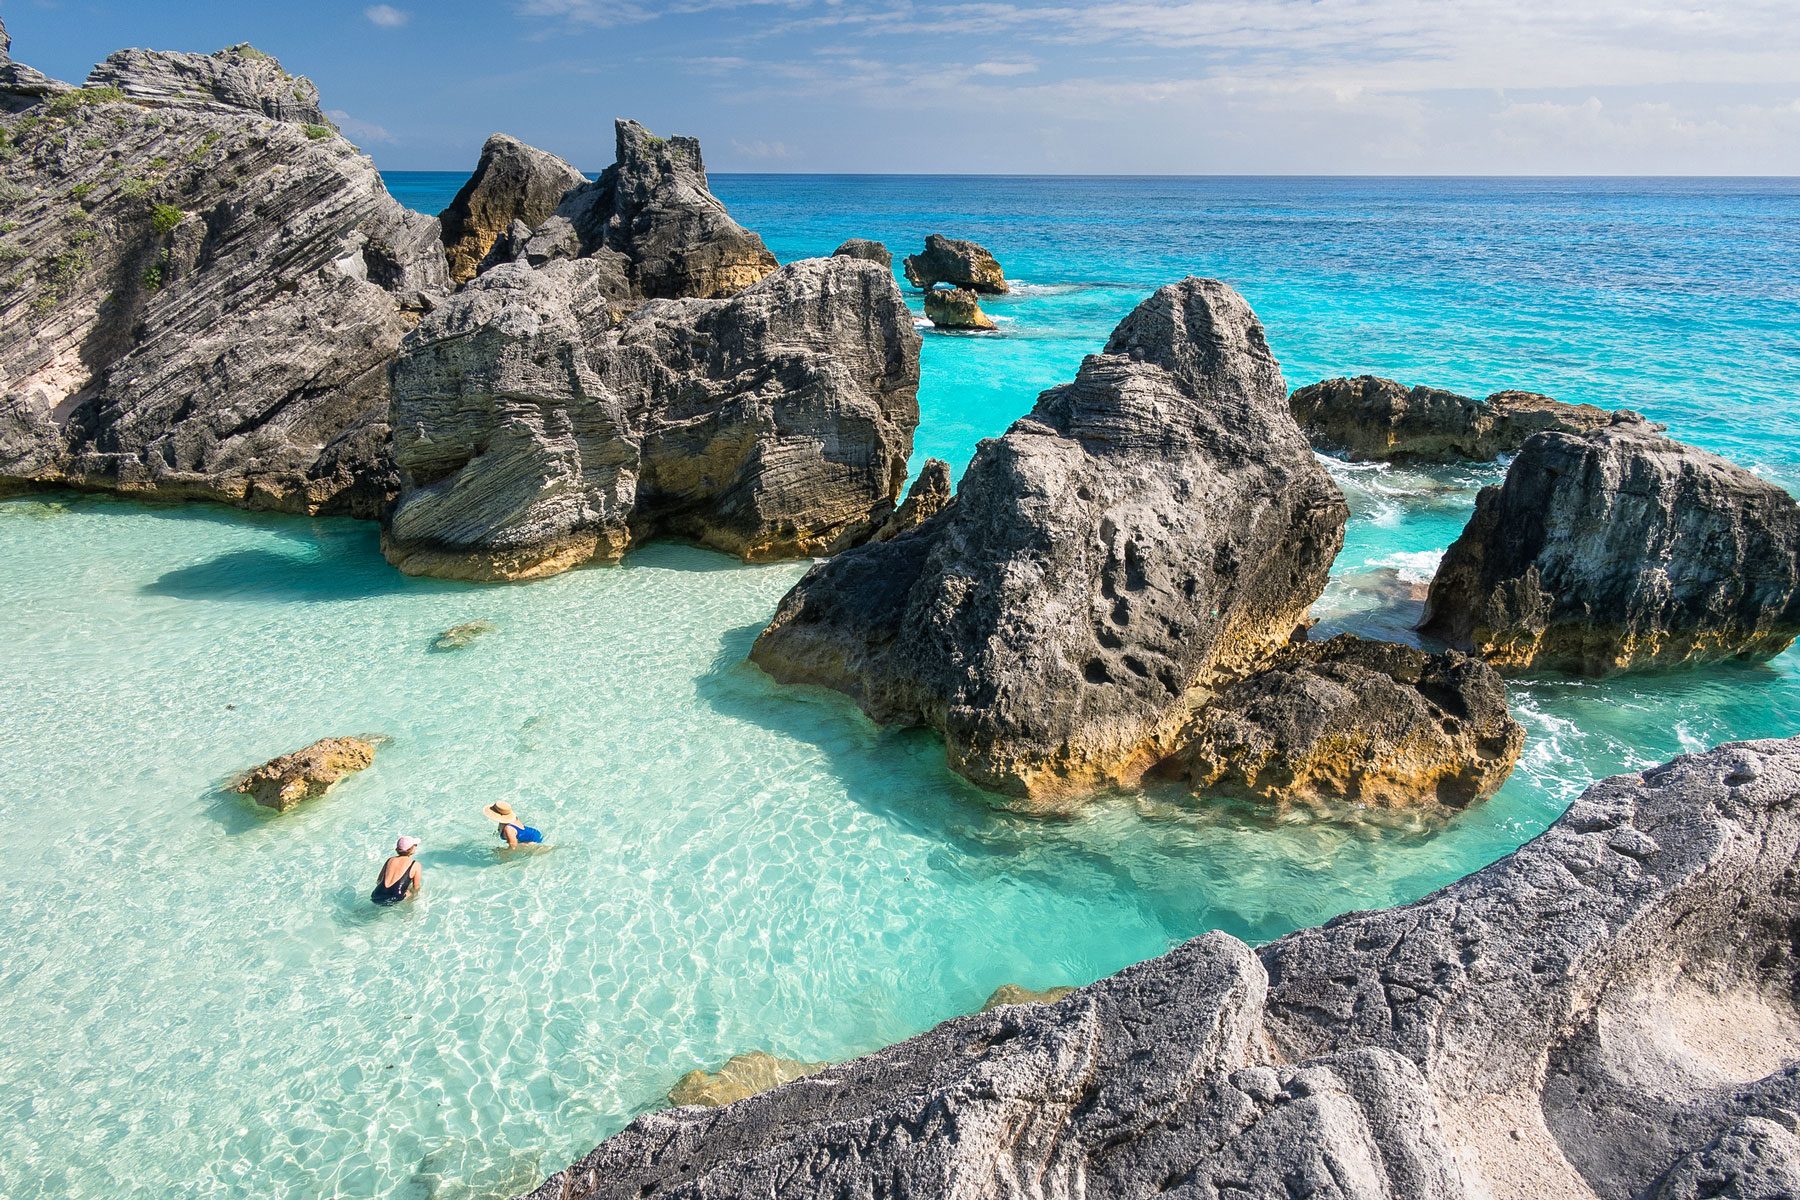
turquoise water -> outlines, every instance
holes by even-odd
[[[11,698],[0,736],[0,816],[11,834],[0,894],[0,1195],[499,1197],[520,1190],[655,1103],[680,1073],[747,1049],[838,1060],[976,1007],[1000,983],[1084,983],[1211,927],[1259,941],[1351,909],[1408,899],[1493,859],[1541,829],[1592,778],[1729,738],[1794,732],[1800,710],[1800,659],[1629,681],[1518,684],[1512,700],[1531,737],[1522,766],[1498,798],[1437,828],[1261,818],[1159,796],[1109,797],[1072,821],[1038,822],[998,811],[947,773],[929,735],[877,730],[836,698],[778,690],[742,662],[750,640],[802,566],[745,567],[685,546],[653,547],[612,568],[506,589],[410,580],[385,566],[370,526],[53,496],[0,502],[0,684]],[[994,305],[1000,337],[926,335],[920,447],[957,465],[1072,368],[1152,285],[1191,271],[1231,278],[1254,302],[1293,381],[1363,368],[1473,391],[1529,385],[1575,400],[1630,404],[1794,488],[1799,487],[1800,188],[1792,183],[944,180],[720,177],[716,190],[786,260],[860,234],[909,245],[937,229],[980,237],[1028,287]],[[1405,636],[1434,556],[1457,532],[1488,469],[1433,474],[1335,466],[1356,516],[1321,614],[1329,626]],[[377,766],[279,819],[217,789],[236,770],[329,733],[386,734]],[[386,845],[401,831],[424,839],[425,896],[401,910],[373,911],[365,899]],[[550,833],[550,851],[503,859],[478,808],[505,798]],[[459,179],[393,177],[402,199],[434,212]],[[464,652],[431,652],[436,632],[478,618],[497,628]]]

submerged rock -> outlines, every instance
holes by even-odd
[[[839,245],[833,252],[833,256],[851,257],[874,262],[891,271],[892,263],[892,255],[883,243],[874,240],[859,238],[851,238]]]
[[[940,459],[928,458],[910,487],[903,502],[872,537],[871,541],[885,541],[917,528],[948,506],[952,498],[953,490],[948,463]]]
[[[306,800],[323,794],[345,776],[358,772],[372,765],[378,748],[373,740],[354,737],[324,738],[303,749],[271,760],[239,777],[231,786],[232,791],[252,796],[259,805],[283,812]]]
[[[1800,910],[1792,869],[1800,848],[1800,739],[1735,744],[1595,785],[1544,834],[1500,862],[1407,906],[1345,916],[1254,950],[1216,931],[1050,1004],[1004,1008],[947,1022],[916,1038],[714,1112],[676,1110],[644,1116],[532,1193],[533,1200],[891,1195],[999,1196],[1082,1197],[1358,1197],[1373,1200],[1460,1200],[1465,1197],[1782,1195],[1795,1166],[1792,1113],[1800,1095],[1800,969],[1790,936]]]
[[[1353,378],[1335,378],[1297,389],[1290,398],[1291,408],[1314,448],[1358,461],[1404,461],[1428,463],[1486,461],[1517,452],[1527,438],[1546,429],[1580,434],[1612,423],[1616,415],[1590,405],[1570,405],[1539,394],[1520,391],[1499,391],[1480,402],[1443,389],[1420,386],[1409,388],[1390,379],[1366,375]]]
[[[1467,527],[1443,558],[1428,596],[1422,630],[1506,669],[1549,668],[1599,676],[1620,670],[1773,657],[1800,636],[1800,506],[1784,489],[1705,451],[1674,441],[1641,422],[1625,420],[1584,435],[1545,432],[1527,441],[1500,486],[1482,489]]]
[[[384,526],[384,550],[407,573],[480,580],[531,579],[592,561],[615,562],[632,544],[658,536],[681,537],[750,560],[828,553],[869,536],[889,516],[902,485],[917,419],[918,339],[893,276],[868,263],[838,257],[792,263],[732,299],[650,302],[616,320],[613,263],[587,257],[531,268],[519,262],[487,270],[422,323],[394,367],[393,444],[404,487]]]
[[[1026,988],[1020,985],[1008,983],[997,988],[984,1003],[980,1011],[985,1013],[1003,1006],[1033,1004],[1048,1004],[1056,1002],[1078,990],[1071,986],[1057,986],[1039,990]]]
[[[452,651],[465,648],[497,628],[492,622],[484,620],[476,620],[458,624],[443,631],[432,640],[431,649],[442,652]]]
[[[966,288],[934,288],[925,293],[924,302],[925,314],[934,326],[945,328],[990,331],[998,328],[980,307],[976,292]]]
[[[1504,683],[1490,666],[1458,653],[1430,654],[1408,647],[1343,635],[1322,643],[1298,643],[1282,653],[1269,668],[1232,684],[1210,699],[1179,738],[1181,746],[1164,769],[1188,781],[1196,792],[1237,796],[1275,805],[1348,803],[1398,809],[1433,803],[1458,808],[1492,795],[1507,778],[1523,747],[1524,731],[1508,712]]]
[[[777,1057],[760,1050],[732,1056],[717,1072],[689,1071],[668,1092],[669,1103],[676,1106],[719,1107],[820,1072],[831,1064],[822,1062],[804,1062]]]
[[[376,516],[396,486],[386,449],[387,365],[405,333],[448,283],[434,221],[407,211],[387,194],[372,163],[324,125],[312,85],[244,46],[211,55],[126,51],[98,66],[87,89],[44,98],[0,122],[14,156],[6,166],[8,232],[0,236],[0,481],[209,499],[255,508]]]
[[[497,132],[486,140],[474,173],[438,217],[452,281],[461,284],[474,277],[496,242],[517,223],[530,228],[550,217],[568,190],[589,182],[581,172],[564,160]]]
[[[1288,410],[1280,375],[1254,314],[1238,294],[1217,281],[1191,279],[1160,289],[1121,323],[1101,354],[1088,357],[1073,383],[1049,390],[1002,438],[982,442],[950,507],[912,534],[851,550],[813,568],[788,595],[753,648],[752,659],[782,682],[820,684],[851,695],[878,722],[930,726],[944,733],[952,768],[985,786],[1042,801],[1059,801],[1111,784],[1129,784],[1166,755],[1203,690],[1255,668],[1288,639],[1322,589],[1348,514],[1342,495],[1310,452]]]
[[[914,286],[929,293],[937,284],[947,283],[956,288],[966,288],[982,294],[1003,294],[1010,290],[999,263],[986,249],[973,242],[934,234],[927,237],[923,253],[905,258],[903,265],[905,277]]]

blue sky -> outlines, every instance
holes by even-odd
[[[488,132],[502,129],[595,171],[611,160],[611,117],[629,114],[657,131],[700,135],[711,170],[1072,173],[1643,173],[1800,174],[1800,19],[1795,0],[1113,0],[1089,3],[988,0],[943,4],[880,0],[394,0],[390,2],[233,3],[217,0],[0,0],[16,57],[61,78],[78,79],[105,54],[124,45],[207,51],[246,39],[315,80],[346,131],[388,169],[467,169]]]

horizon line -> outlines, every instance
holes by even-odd
[[[1480,173],[1414,173],[1212,172],[1183,173],[1167,172],[1122,173],[1034,172],[905,172],[762,170],[722,170],[707,168],[708,176],[766,175],[771,176],[865,178],[1050,179],[1224,179],[1409,180],[1711,180],[1800,182],[1800,174],[1651,174],[1623,172],[1586,174]],[[376,165],[383,173],[448,174],[472,174],[475,168],[390,168]],[[599,173],[583,171],[591,178]]]

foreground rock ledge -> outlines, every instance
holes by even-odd
[[[722,1109],[670,1111],[642,1118],[531,1194],[533,1200],[856,1196],[1106,1198],[1446,1200],[1631,1197],[1649,1200],[1794,1195],[1798,1142],[1791,1132],[1800,1095],[1800,970],[1791,933],[1800,917],[1800,738],[1734,744],[1594,785],[1544,834],[1503,860],[1409,906],[1346,916],[1255,950],[1215,932],[1045,1006],[1008,1007],[946,1023],[917,1038]]]

